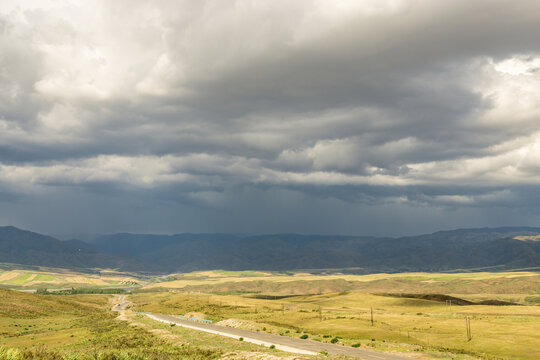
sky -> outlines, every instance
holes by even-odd
[[[168,233],[191,232],[351,234],[393,236],[425,233],[443,229],[512,225],[540,226],[540,4],[537,0],[504,1],[496,0],[294,0],[138,1],[134,0],[54,1],[1,0],[0,5],[0,223],[51,234],[87,234],[121,232]]]

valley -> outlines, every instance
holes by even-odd
[[[219,325],[265,333],[421,359],[534,359],[540,356],[533,345],[540,342],[540,272],[423,273],[409,273],[354,275],[328,270],[314,274],[309,272],[207,271],[154,276],[114,273],[92,274],[84,276],[68,271],[11,270],[0,273],[1,278],[16,285],[19,290],[29,291],[45,284],[63,287],[76,284],[94,289],[104,289],[130,282],[132,287],[122,291],[125,295],[103,294],[69,295],[39,295],[3,290],[0,329],[4,353],[7,348],[58,353],[59,359],[71,354],[85,354],[91,349],[104,347],[103,354],[118,352],[135,356],[141,347],[130,343],[133,339],[144,338],[145,359],[154,359],[152,352],[168,351],[179,358],[195,358],[191,353],[186,357],[180,353],[186,350],[204,353],[201,358],[235,358],[230,352],[239,351],[237,358],[255,358],[261,354],[282,358],[290,356],[285,352],[177,326],[173,327],[146,317],[142,313],[181,315],[207,319]],[[111,309],[120,296],[130,301],[119,322]],[[472,340],[467,338],[465,324],[467,318],[471,323]],[[341,355],[320,354],[315,357],[333,359]],[[127,342],[119,346],[118,335]],[[295,354],[295,358],[312,356]],[[495,305],[504,302],[511,305]]]

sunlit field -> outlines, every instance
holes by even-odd
[[[131,274],[123,273],[107,270],[100,270],[93,273],[86,273],[70,270],[49,268],[29,269],[0,269],[0,287],[23,290],[42,289],[46,288],[53,289],[57,289],[91,287],[133,287],[145,282],[139,276],[135,277]]]
[[[116,359],[128,360],[181,359],[217,359],[232,351],[279,353],[259,346],[213,335],[202,335],[197,332],[189,331],[175,330],[176,336],[159,324],[146,325],[143,319],[135,324],[115,318],[119,315],[110,311],[114,298],[110,295],[69,295],[65,296],[28,294],[0,289],[0,360],[53,359],[107,360]]]
[[[356,291],[372,293],[388,292],[419,293],[466,294],[540,294],[540,272],[479,272],[457,273],[406,273],[355,275],[345,274],[329,271],[325,273],[289,272],[276,273],[260,272],[234,272],[206,271],[183,274],[175,274],[156,278],[153,283],[143,287],[147,290],[175,290],[190,291],[254,293],[261,292],[267,294],[296,295],[305,295],[345,291]]]
[[[2,340],[0,359],[50,358],[62,359],[69,355],[85,360],[87,355],[99,359],[120,355],[127,359],[157,359],[161,356],[191,359],[230,357],[233,352],[287,356],[281,352],[223,337],[159,323],[141,315],[139,311],[202,317],[223,325],[380,351],[387,351],[424,359],[540,359],[540,273],[531,272],[430,274],[422,273],[355,275],[329,271],[324,273],[290,272],[277,273],[250,271],[209,271],[149,277],[110,272],[82,274],[58,270],[12,270],[0,272],[1,280],[24,290],[54,285],[101,289],[130,284],[131,292],[124,294],[133,304],[119,321],[110,309],[117,295],[38,295],[0,289],[0,336]],[[471,323],[471,337],[467,337],[466,318]],[[337,358],[320,355],[316,358]]]
[[[540,307],[536,306],[540,301],[540,274],[531,272],[435,274],[424,273],[357,275],[312,275],[305,273],[286,275],[260,273],[241,276],[232,273],[203,272],[171,276],[164,282],[154,284],[142,290],[150,291],[157,287],[168,288],[173,292],[133,294],[131,298],[138,310],[174,314],[194,313],[228,325],[298,337],[302,336],[321,341],[330,341],[338,337],[338,343],[382,350],[435,353],[443,357],[470,356],[474,358],[529,359],[540,359],[540,353],[537,349],[540,342]],[[422,294],[444,294],[475,303],[499,301],[515,305],[458,305],[447,300],[438,301],[390,296],[401,293]],[[468,339],[466,333],[466,318],[470,318],[472,339]],[[371,309],[373,309],[373,325],[371,321]]]

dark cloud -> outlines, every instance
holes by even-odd
[[[90,5],[61,2],[5,1],[0,7],[0,201],[7,207],[0,212],[0,222],[54,232],[159,231],[299,232],[388,234],[413,233],[451,227],[537,223],[536,193],[540,185],[540,103],[536,95],[540,82],[540,47],[536,35],[540,30],[540,3],[525,0],[515,4],[504,1],[369,1],[338,4],[330,0],[264,2],[240,0],[233,2],[94,2]]]

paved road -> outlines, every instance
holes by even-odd
[[[301,339],[253,331],[191,321],[181,319],[177,317],[169,315],[152,313],[144,313],[152,319],[168,323],[172,323],[189,328],[236,338],[242,337],[246,341],[253,342],[258,344],[267,346],[274,345],[279,349],[298,353],[311,354],[317,354],[324,350],[330,354],[351,356],[366,360],[410,360],[410,358],[386,353],[382,353],[338,345],[319,342],[305,339]],[[119,303],[117,306],[123,305]]]

